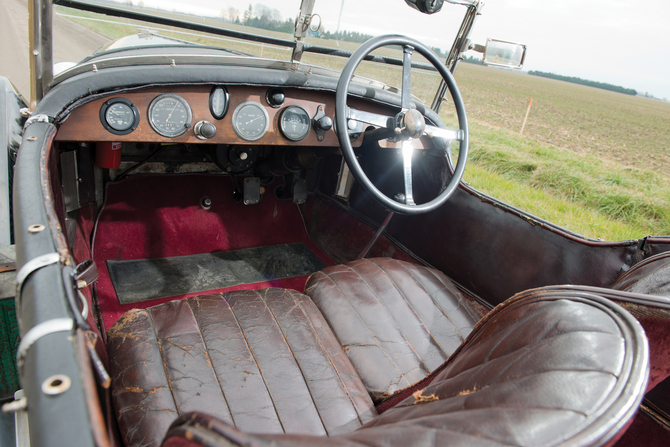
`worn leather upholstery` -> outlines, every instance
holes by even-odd
[[[321,311],[348,355],[373,399],[377,401],[422,379],[439,366],[461,345],[483,313],[476,303],[464,297],[444,274],[434,269],[388,258],[360,259],[344,265],[329,267],[312,275],[305,286],[305,294],[309,295]]]
[[[113,401],[121,433],[127,447],[159,445],[169,426],[178,416],[191,411],[201,411],[248,432],[265,433],[297,433],[315,435],[332,435],[353,430],[376,415],[376,410],[351,364],[320,313],[309,298],[293,290],[268,289],[255,291],[239,291],[169,302],[146,309],[128,311],[107,333]]]
[[[613,289],[637,293],[647,294],[670,297],[670,252],[664,252],[648,258],[636,264],[616,281],[612,287]]]
[[[291,435],[250,435],[202,413],[185,414],[173,424],[164,443],[164,447],[205,445],[210,446],[239,445],[312,446],[522,446],[601,446],[615,440],[637,409],[644,391],[648,370],[648,352],[644,333],[638,322],[625,310],[607,299],[585,292],[536,290],[514,297],[497,307],[481,320],[466,341],[442,367],[418,385],[397,395],[401,401],[356,431],[328,438]]]

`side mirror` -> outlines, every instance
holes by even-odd
[[[522,68],[525,59],[526,51],[526,45],[503,41],[489,38],[485,47],[483,61],[487,65],[498,66],[517,69]]]
[[[406,3],[411,7],[423,13],[428,14],[433,14],[440,11],[443,5],[444,0],[405,0]]]

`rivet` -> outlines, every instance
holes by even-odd
[[[28,227],[28,232],[34,234],[34,233],[38,233],[44,230],[45,228],[45,226],[41,224],[35,224]]]
[[[67,375],[57,374],[59,375],[54,375],[46,379],[42,384],[42,390],[44,394],[49,395],[58,395],[63,393],[69,389],[71,385],[71,379]]]

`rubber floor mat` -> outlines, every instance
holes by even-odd
[[[201,292],[243,284],[294,277],[314,273],[326,266],[303,242],[202,254],[151,259],[107,261],[107,265],[119,302],[125,304],[197,292]]]

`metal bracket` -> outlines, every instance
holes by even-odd
[[[299,62],[302,56],[304,45],[304,40],[309,29],[315,0],[302,0],[300,11],[296,19],[294,31],[294,39],[295,45],[291,59],[294,62]]]
[[[256,177],[249,177],[244,179],[243,200],[243,204],[248,205],[258,204],[260,200],[261,196],[260,191],[260,178]]]
[[[19,374],[21,374],[24,361],[28,351],[33,345],[37,341],[47,335],[59,332],[66,332],[71,331],[74,327],[74,320],[70,318],[58,318],[56,319],[48,320],[37,325],[30,329],[22,338],[17,350],[17,365],[19,370]]]
[[[60,260],[60,255],[54,252],[39,256],[29,261],[17,272],[16,279],[16,297],[17,303],[20,303],[20,298],[22,286],[27,277],[36,271],[46,266],[58,263]]]

